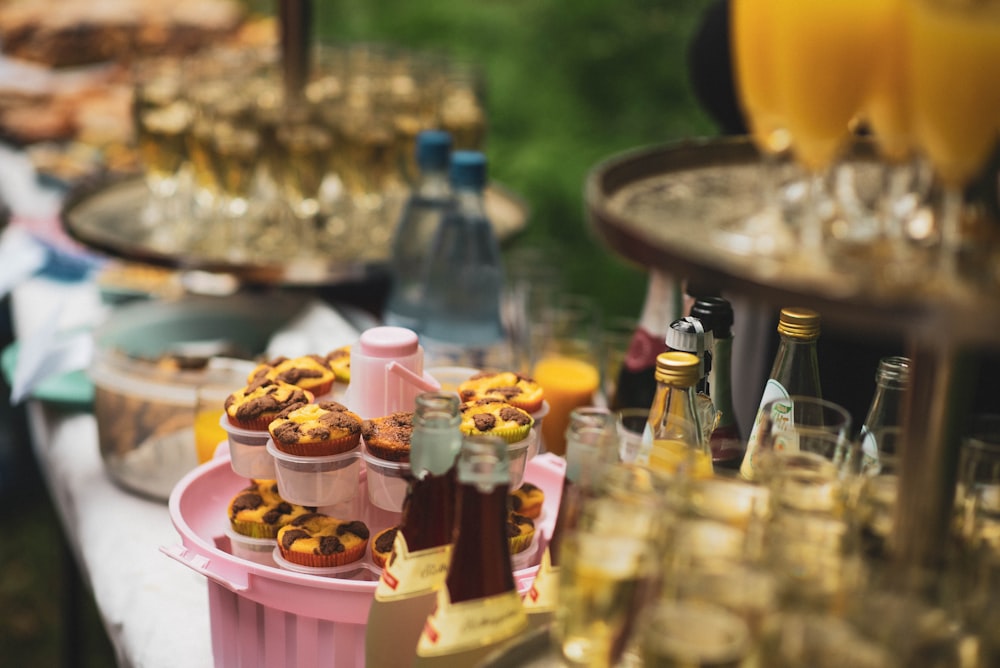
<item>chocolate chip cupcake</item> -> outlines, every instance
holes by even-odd
[[[533,418],[524,410],[513,406],[506,402],[492,399],[481,399],[464,403],[460,406],[461,420],[460,429],[464,435],[492,435],[501,437],[510,444],[517,443],[526,438],[534,422]]]
[[[512,555],[522,552],[529,547],[535,534],[535,529],[534,522],[531,518],[512,512],[508,514],[507,528],[510,551]]]
[[[287,561],[304,566],[313,567],[329,567],[345,565],[363,558],[369,542],[369,530],[366,524],[360,521],[343,521],[321,513],[312,513],[299,516],[278,531],[277,542],[281,556]]]
[[[256,380],[228,396],[223,404],[230,423],[239,428],[256,431],[266,431],[271,421],[284,411],[300,407],[310,403],[314,398],[311,393],[296,386],[284,382],[263,377]]]
[[[255,368],[251,373],[248,379],[251,383],[260,378],[266,378],[282,381],[308,391],[317,397],[327,394],[332,389],[335,379],[334,371],[327,365],[325,358],[317,355],[306,355],[293,358],[278,357]]]
[[[387,561],[391,555],[398,530],[398,527],[393,526],[385,529],[376,534],[371,542],[371,555],[373,563],[380,568],[384,568]]]
[[[249,485],[236,494],[229,503],[228,511],[231,527],[236,533],[255,538],[275,538],[280,528],[297,517],[315,512],[315,508],[290,503],[281,498],[275,480],[251,480]]]
[[[326,364],[333,372],[337,382],[344,384],[350,384],[350,345],[346,345],[335,349],[327,354],[325,358]]]
[[[511,510],[515,513],[533,519],[537,519],[541,513],[545,497],[544,491],[532,483],[525,482],[517,489],[510,493],[509,501]]]
[[[398,462],[408,462],[410,455],[410,443],[413,427],[413,412],[396,412],[389,415],[365,420],[362,426],[362,435],[366,449],[373,456],[384,460]]]
[[[356,447],[360,442],[362,427],[362,419],[340,403],[330,401],[308,404],[284,411],[269,423],[268,430],[276,448],[289,454],[303,456],[323,456],[340,454]]]
[[[542,388],[534,379],[518,373],[507,371],[503,372],[484,372],[476,374],[459,385],[458,392],[462,402],[469,402],[480,399],[492,399],[506,402],[529,413],[534,413],[541,409],[544,397]]]

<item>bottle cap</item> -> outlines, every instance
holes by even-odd
[[[693,387],[698,381],[700,377],[700,359],[695,355],[687,352],[675,351],[668,351],[657,355],[655,377],[658,382],[664,383],[680,387]]]
[[[460,483],[476,486],[481,493],[490,493],[499,485],[509,485],[510,481],[508,450],[508,443],[497,436],[476,435],[478,436],[464,436],[458,458],[457,475]]]
[[[708,370],[706,351],[710,351],[713,345],[713,338],[711,332],[707,331],[703,323],[697,317],[688,316],[672,321],[666,335],[665,342],[668,348],[672,350],[692,353],[699,358],[699,378],[704,376]]]
[[[691,315],[699,319],[707,330],[711,331],[715,339],[729,338],[732,334],[731,330],[734,322],[733,308],[728,300],[720,296],[702,296],[697,299],[691,309]]]
[[[486,168],[487,164],[485,156],[482,152],[462,150],[452,152],[450,170],[450,181],[453,187],[459,188],[463,187],[481,189],[486,186]]]
[[[447,392],[426,392],[418,395],[415,400],[410,452],[410,469],[415,478],[422,479],[426,473],[441,475],[447,472],[453,465],[461,447],[462,439],[459,429],[461,418],[459,411],[460,400],[456,394]]]
[[[442,171],[448,169],[452,143],[450,132],[439,130],[423,130],[416,136],[416,162],[422,169]]]
[[[818,338],[820,333],[820,317],[817,312],[807,308],[799,307],[786,307],[781,310],[777,329],[778,333],[794,339],[805,340],[814,340]]]

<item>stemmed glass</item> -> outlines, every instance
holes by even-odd
[[[1000,119],[1000,88],[995,85],[995,74],[1000,68],[1000,3],[995,0],[914,0],[906,4],[905,21],[914,134],[922,153],[933,166],[942,186],[940,218],[940,270],[945,281],[957,277],[959,255],[963,247],[964,190],[976,177],[995,148]]]

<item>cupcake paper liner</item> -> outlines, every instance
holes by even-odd
[[[273,443],[277,449],[288,454],[300,456],[327,456],[341,454],[349,451],[358,446],[361,440],[361,434],[359,432],[339,438],[320,442],[306,442],[284,443],[272,438]]]
[[[368,545],[368,540],[342,552],[326,555],[309,553],[286,549],[279,544],[280,554],[286,561],[308,567],[329,567],[345,565],[357,561],[363,557]]]

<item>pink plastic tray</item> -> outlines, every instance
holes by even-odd
[[[247,484],[247,479],[234,474],[228,457],[219,457],[193,470],[176,485],[169,498],[170,517],[181,538],[181,544],[160,548],[165,554],[208,578],[208,585],[212,642],[215,665],[250,667],[315,666],[364,667],[364,627],[377,582],[340,579],[304,574],[246,560],[229,553],[227,506],[234,495]],[[524,478],[544,490],[546,498],[542,514],[535,527],[545,541],[551,534],[560,501],[564,462],[560,457],[545,453],[529,461]],[[400,515],[370,505],[366,489],[360,489],[354,507],[343,510],[367,522],[372,534],[397,522]],[[538,567],[536,557],[534,565],[514,571],[516,583],[523,594],[530,586]],[[363,471],[361,485],[366,486],[366,477]]]

